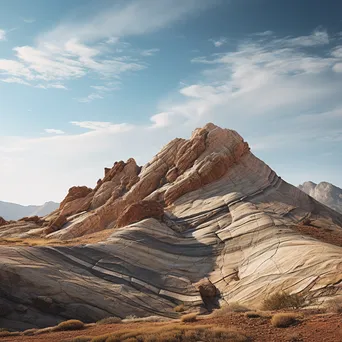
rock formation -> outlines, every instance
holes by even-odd
[[[297,187],[318,201],[333,209],[342,214],[342,189],[330,183],[326,182],[322,182],[318,184],[309,181],[302,184]]]
[[[0,227],[0,237],[43,237],[48,241],[52,239],[69,240],[110,228],[114,228],[111,235],[100,242],[86,245],[25,247],[0,245],[1,264],[0,269],[0,306],[8,309],[0,318],[1,326],[25,329],[31,327],[52,325],[63,319],[76,318],[88,322],[111,316],[124,317],[131,314],[139,316],[157,315],[175,317],[174,307],[182,303],[190,307],[210,310],[213,306],[231,302],[236,302],[257,308],[267,296],[280,290],[292,293],[302,293],[315,304],[342,295],[342,249],[338,242],[342,235],[342,216],[319,203],[297,188],[285,182],[265,164],[253,155],[240,135],[234,131],[208,124],[203,128],[195,130],[190,139],[175,139],[168,144],[147,164],[140,169],[133,159],[116,163],[112,168],[106,168],[104,178],[98,181],[95,188],[72,188],[58,210],[44,218],[46,226],[40,226],[32,222],[19,222]],[[317,234],[328,232],[333,238],[331,243],[322,241]]]

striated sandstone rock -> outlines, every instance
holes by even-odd
[[[43,224],[44,222],[45,221],[40,218],[41,217],[36,216],[33,216],[29,217],[24,217],[19,220],[19,221],[28,222],[32,222],[36,224]]]
[[[163,205],[156,201],[140,201],[131,205],[125,210],[123,212],[119,217],[117,221],[117,227],[121,227],[129,225],[132,223],[138,222],[144,219],[149,218],[154,218],[159,220],[163,217],[164,211]]]
[[[44,234],[48,235],[49,234],[58,230],[62,228],[63,226],[67,221],[66,215],[60,214],[54,221],[50,222],[48,227],[44,229]]]
[[[175,317],[174,309],[175,303],[182,302],[188,307],[201,310],[217,304],[236,302],[257,309],[268,295],[285,289],[290,293],[301,293],[313,299],[313,304],[318,305],[329,299],[339,299],[342,294],[342,239],[323,240],[319,232],[342,238],[342,216],[319,203],[305,193],[285,182],[272,170],[250,152],[248,146],[236,132],[208,124],[204,128],[195,130],[189,140],[175,139],[168,144],[147,164],[136,172],[133,161],[118,163],[106,173],[102,183],[85,197],[98,200],[98,207],[67,217],[68,223],[47,236],[62,240],[75,238],[78,245],[25,247],[0,245],[0,301],[14,310],[6,310],[6,324],[12,329],[51,326],[62,320],[74,318],[88,322],[111,316],[123,317],[133,314],[139,316],[157,315]],[[18,222],[0,228],[0,237],[19,237],[38,229],[33,222]],[[98,243],[82,244],[82,236],[116,225],[125,227],[113,231],[112,235]],[[307,218],[314,224],[305,230],[298,230],[298,224]],[[55,220],[62,211],[49,216],[49,221]],[[183,154],[188,153],[189,159],[183,159]],[[114,187],[105,184],[115,183]]]

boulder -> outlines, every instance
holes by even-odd
[[[127,207],[119,217],[116,224],[119,228],[142,220],[146,218],[154,218],[159,220],[163,217],[164,211],[163,205],[156,201],[140,201],[131,205]]]

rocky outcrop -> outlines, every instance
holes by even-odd
[[[140,201],[131,205],[125,209],[123,213],[119,217],[117,221],[117,227],[123,227],[142,220],[148,218],[154,218],[160,220],[162,219],[164,212],[164,208],[162,204],[156,201],[151,200],[149,201]]]
[[[59,209],[62,210],[66,205],[68,203],[75,201],[75,200],[84,198],[93,191],[92,190],[92,189],[85,186],[75,186],[71,188],[70,188],[67,195],[63,201],[61,203]]]
[[[308,181],[310,182],[305,182],[297,187],[318,201],[335,210],[340,213],[342,213],[342,189],[330,183],[326,182],[322,182],[318,184]]]
[[[86,190],[82,197],[66,201],[60,210],[46,219],[54,230],[46,237],[70,241],[63,246],[40,246],[34,247],[0,246],[0,303],[8,309],[2,318],[3,326],[17,328],[53,325],[63,319],[76,318],[88,322],[111,316],[123,317],[133,314],[139,316],[157,315],[175,317],[174,307],[181,303],[194,309],[209,310],[215,306],[235,302],[257,309],[266,297],[279,291],[304,294],[313,304],[321,305],[325,300],[342,297],[342,248],[338,239],[321,239],[321,231],[333,236],[342,235],[342,216],[318,202],[297,188],[285,182],[272,170],[250,152],[248,146],[236,132],[209,124],[195,131],[189,140],[175,139],[163,148],[150,162],[140,169],[133,160],[117,163],[105,172],[105,176],[92,191]],[[32,221],[1,226],[0,237],[24,236],[41,230]],[[117,228],[98,243],[82,243],[83,235],[103,230],[107,228]],[[80,200],[89,203],[89,208],[61,217],[68,204]]]
[[[9,222],[4,219],[1,217],[0,218],[0,227],[8,224]]]

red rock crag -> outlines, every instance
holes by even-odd
[[[112,168],[104,168],[104,178],[99,180],[93,190],[86,187],[73,187],[61,204],[56,218],[57,222],[51,222],[50,227],[46,231],[50,236],[65,239],[76,237],[114,226],[120,227],[148,217],[161,217],[162,207],[170,206],[178,199],[188,193],[198,189],[223,177],[234,163],[238,163],[241,158],[250,151],[248,145],[237,132],[220,128],[210,123],[202,128],[195,130],[189,140],[175,138],[160,151],[151,161],[143,167],[139,167],[133,159],[129,159],[126,163],[122,161],[116,162]],[[75,219],[72,216],[83,212],[87,212]],[[64,226],[69,221],[69,225]]]

